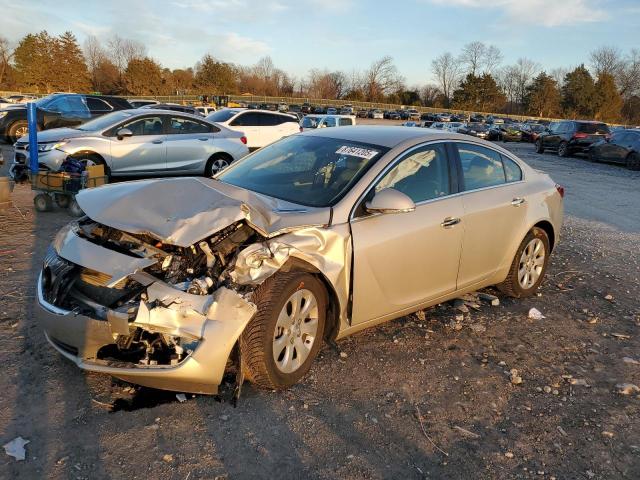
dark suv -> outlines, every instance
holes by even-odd
[[[535,144],[537,153],[542,153],[547,149],[556,151],[560,157],[565,157],[577,152],[586,153],[592,144],[610,136],[610,132],[609,128],[605,123],[592,121],[562,121],[553,123],[543,132],[539,136]]]
[[[75,94],[54,94],[36,101],[37,109],[37,123],[39,131],[54,128],[75,126],[94,118],[116,110],[131,109],[132,107],[127,100],[110,96],[106,96]],[[26,104],[0,110],[0,139],[13,143],[19,138],[28,133],[27,114]]]

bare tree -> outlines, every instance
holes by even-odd
[[[629,55],[625,57],[617,79],[618,87],[623,98],[628,98],[634,95],[640,95],[640,50],[636,49],[632,49]]]
[[[122,74],[131,60],[138,59],[144,59],[147,55],[147,50],[144,44],[134,40],[123,38],[115,34],[108,40],[107,44],[111,59],[120,74]]]
[[[13,50],[10,45],[8,40],[4,37],[0,37],[0,84],[2,84],[5,78],[5,74],[9,68],[11,59],[13,56]]]
[[[455,58],[450,52],[446,52],[432,61],[432,67],[433,73],[442,92],[447,102],[450,101],[453,91],[457,85],[460,77],[461,65],[458,59]]]
[[[424,106],[433,106],[438,98],[442,93],[440,89],[435,85],[430,84],[423,86],[420,90],[420,95],[422,102]]]
[[[506,66],[499,71],[497,75],[499,85],[507,98],[509,106],[509,111],[510,113],[517,102],[518,81],[519,75],[517,67],[512,65],[513,66]]]
[[[502,53],[498,47],[491,45],[486,49],[483,61],[483,71],[486,73],[493,74],[502,62],[503,58]]]
[[[562,67],[557,67],[559,68],[555,68],[550,71],[550,75],[556,82],[559,88],[561,88],[564,84],[565,78],[570,69]]]
[[[541,68],[539,64],[527,58],[519,58],[514,66],[514,70],[516,73],[516,101],[518,105],[518,110],[522,107],[526,93],[526,89],[533,79],[536,73],[540,71]]]
[[[600,76],[602,74],[610,74],[616,77],[619,75],[620,71],[623,67],[623,61],[621,52],[617,47],[611,46],[603,46],[590,53],[590,59],[591,65],[596,76]]]
[[[466,68],[466,73],[474,75],[479,74],[484,62],[487,49],[486,45],[483,43],[478,41],[474,41],[464,46],[460,57],[460,61]]]
[[[91,77],[92,83],[94,90],[100,90],[97,74],[101,65],[107,57],[106,51],[104,50],[99,41],[94,35],[89,35],[85,40],[83,46],[83,50],[87,65],[88,70]]]
[[[386,56],[374,62],[364,74],[364,89],[366,97],[371,101],[375,101],[397,89],[403,82],[403,78],[399,74],[391,56]]]

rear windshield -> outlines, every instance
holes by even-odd
[[[215,112],[207,116],[206,119],[213,122],[224,122],[228,120],[238,113],[237,111],[223,109]]]
[[[316,117],[309,116],[305,116],[302,121],[301,127],[306,128],[316,128],[320,120]]]
[[[307,206],[318,207],[328,207],[339,201],[373,164],[389,150],[384,147],[339,139],[302,135],[293,135],[271,144],[245,157],[217,176],[217,180],[276,198]]]
[[[611,133],[607,125],[603,123],[578,123],[577,131],[582,133],[593,134],[606,134]]]

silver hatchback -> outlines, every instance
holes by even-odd
[[[38,157],[40,168],[59,171],[64,160],[70,157],[78,159],[88,164],[101,164],[105,166],[106,173],[111,176],[157,176],[183,174],[211,176],[248,153],[244,134],[195,116],[171,111],[138,109],[113,112],[74,128],[57,128],[38,133]],[[16,142],[14,160],[9,173],[18,180],[29,167],[28,137],[23,137]]]

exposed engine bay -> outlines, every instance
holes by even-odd
[[[251,287],[234,284],[229,274],[229,268],[238,252],[248,245],[265,240],[243,221],[233,223],[212,236],[189,247],[181,247],[163,243],[149,235],[128,233],[94,222],[86,217],[70,227],[78,238],[130,258],[132,263],[143,258],[149,265],[121,279],[99,271],[72,263],[59,256],[54,249],[50,249],[45,259],[43,273],[43,287],[45,299],[55,306],[94,318],[108,321],[117,334],[113,342],[98,350],[96,359],[140,366],[176,365],[192,353],[199,339],[198,332],[185,336],[183,328],[176,336],[158,326],[143,327],[151,314],[162,311],[181,312],[181,315],[206,315],[210,300],[194,301],[193,296],[206,298],[222,287],[232,287],[235,292],[246,295],[250,293]],[[164,285],[185,293],[177,300],[167,293],[151,295],[151,286]]]

